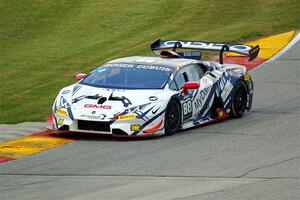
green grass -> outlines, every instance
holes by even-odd
[[[0,7],[0,74],[1,78],[0,93],[0,123],[17,123],[25,121],[42,121],[46,119],[51,111],[52,103],[57,93],[62,87],[75,82],[74,75],[80,72],[87,72],[104,62],[114,58],[132,55],[151,55],[149,44],[158,38],[171,39],[185,39],[219,41],[239,41],[300,28],[300,18],[299,14],[300,4],[299,0],[274,0],[270,1],[260,0],[212,0],[208,1],[198,0],[161,0],[157,1],[119,0],[22,0],[15,1],[7,0],[1,0]]]

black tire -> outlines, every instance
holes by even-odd
[[[176,133],[180,127],[181,123],[181,114],[180,105],[178,101],[174,99],[171,99],[167,106],[165,114],[165,120],[164,124],[165,128],[165,134],[168,135],[172,135]]]
[[[232,107],[231,105],[232,110],[231,115],[232,118],[238,118],[242,117],[246,109],[247,105],[247,88],[246,84],[242,81],[239,81],[236,85],[233,92]]]

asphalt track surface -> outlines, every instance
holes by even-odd
[[[106,199],[187,199],[191,200],[202,199],[241,199],[245,200],[252,199],[299,199],[300,195],[300,60],[300,44],[299,42],[276,61],[258,67],[251,71],[255,85],[254,108],[241,119],[229,120],[199,128],[184,131],[172,136],[155,139],[146,139],[132,140],[90,135],[82,136],[72,136],[81,140],[69,144],[33,155],[5,163],[0,165],[0,200],[19,199]]]

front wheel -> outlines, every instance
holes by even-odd
[[[181,114],[179,102],[174,99],[171,99],[167,106],[165,114],[165,124],[164,122],[165,128],[165,134],[167,135],[171,135],[176,133],[180,127],[181,119]]]
[[[247,88],[246,84],[242,81],[239,81],[236,85],[236,86],[233,92],[232,107],[232,111],[231,116],[234,118],[238,118],[242,117],[246,109],[247,105]]]

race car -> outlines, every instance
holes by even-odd
[[[237,118],[242,117],[245,111],[249,111],[252,105],[253,91],[253,82],[245,67],[240,65],[223,63],[223,53],[229,51],[249,56],[249,60],[253,60],[258,55],[259,45],[255,47],[244,45],[181,40],[159,40],[151,44],[151,48],[156,57],[136,56],[121,58],[110,61],[95,69],[88,74],[77,74],[75,78],[79,81],[62,89],[57,96],[53,105],[53,124],[52,129],[60,131],[67,131],[87,133],[106,134],[122,137],[127,137],[172,135],[179,130],[198,126],[229,118],[227,117]],[[215,50],[220,51],[220,62],[206,61],[201,61],[201,50]],[[182,51],[190,48],[190,52]]]

